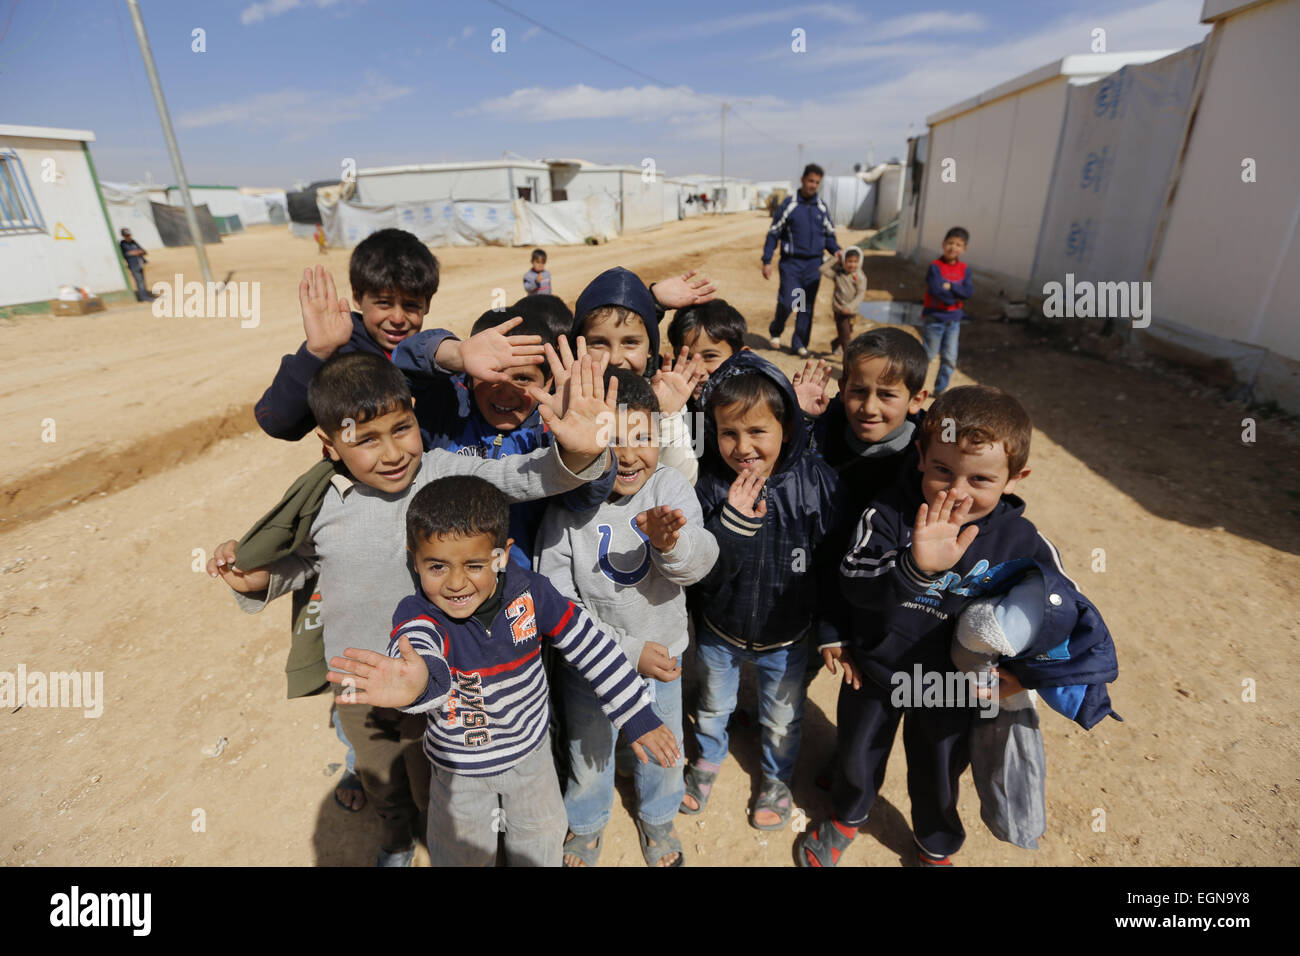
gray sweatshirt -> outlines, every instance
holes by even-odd
[[[408,566],[405,520],[408,503],[419,490],[436,479],[456,475],[476,475],[494,484],[512,501],[532,500],[565,492],[601,475],[608,458],[606,453],[576,476],[563,464],[556,444],[530,453],[487,460],[438,449],[425,452],[413,482],[401,493],[389,494],[341,476],[336,476],[312,525],[310,536],[298,551],[269,566],[271,577],[267,591],[235,595],[238,605],[249,614],[259,612],[275,599],[302,586],[311,575],[318,573],[326,662],[350,647],[387,654],[394,609],[420,586]]]
[[[665,646],[672,657],[680,656],[688,646],[685,587],[702,579],[711,569],[718,556],[718,543],[705,528],[701,509],[692,487],[676,469],[661,463],[636,495],[606,501],[594,510],[576,513],[555,502],[549,506],[538,534],[534,561],[537,571],[548,578],[560,593],[581,604],[602,628],[613,636],[631,663],[636,667],[644,644],[652,640]],[[682,510],[687,520],[671,553],[663,554],[653,548],[635,525],[636,514],[662,504]]]

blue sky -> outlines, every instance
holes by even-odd
[[[1106,30],[1107,51],[1177,49],[1204,38],[1200,0],[952,3],[947,4],[668,2],[593,5],[579,2],[362,0],[140,0],[189,179],[196,183],[279,187],[338,175],[345,156],[365,166],[496,158],[506,150],[532,157],[574,157],[638,165],[648,155],[668,174],[717,173],[721,102],[733,103],[726,122],[727,173],[757,179],[794,177],[799,153],[834,173],[850,171],[853,163],[904,155],[907,135],[923,131],[926,115],[1064,55],[1089,52],[1094,28]],[[124,0],[0,0],[0,122],[94,130],[93,155],[102,179],[173,181],[163,139]],[[491,52],[492,30],[505,30],[505,53]],[[806,53],[792,52],[792,29],[804,30]],[[206,52],[192,51],[195,28],[205,30]]]

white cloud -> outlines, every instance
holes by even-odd
[[[300,7],[307,5],[308,0],[260,0],[243,9],[240,14],[240,21],[242,25],[248,25],[278,16]],[[325,8],[341,2],[341,0],[310,0],[311,4],[319,8]]]
[[[327,92],[291,88],[253,95],[242,100],[227,102],[179,114],[176,124],[182,128],[195,129],[237,124],[257,128],[272,128],[285,131],[287,141],[300,140],[334,125],[360,120],[371,116],[379,104],[404,97],[414,92],[413,88],[393,85],[376,73],[366,73],[361,85],[345,94],[333,95]]]
[[[521,39],[526,41],[531,39],[543,32],[539,26],[532,26],[522,35]]]
[[[620,118],[635,121],[656,121],[685,115],[712,114],[719,112],[722,94],[713,99],[697,95],[688,85],[669,88],[652,85],[611,89],[599,89],[582,84],[559,88],[534,87],[516,90],[506,96],[487,100],[468,110],[458,112],[460,116],[487,113],[522,121],[536,122],[579,119],[601,119]],[[772,106],[781,102],[778,98],[769,96],[751,97],[755,103]]]
[[[874,40],[887,40],[924,33],[946,34],[978,32],[986,30],[989,25],[985,18],[976,13],[956,13],[938,11],[908,15],[892,19],[868,27],[870,38]]]

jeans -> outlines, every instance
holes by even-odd
[[[545,741],[511,769],[491,776],[467,776],[432,766],[428,810],[428,846],[432,866],[492,866],[497,856],[498,833],[504,833],[505,862],[510,866],[561,866],[566,826],[564,807],[549,744]]]
[[[805,698],[804,680],[808,647],[807,641],[765,652],[749,651],[734,646],[712,633],[705,624],[697,630],[697,665],[701,671],[701,686],[696,718],[696,734],[702,761],[715,766],[720,765],[728,753],[727,723],[737,704],[741,662],[753,662],[757,673],[761,734],[761,766],[764,779],[778,779],[788,784],[792,778],[799,745]]]
[[[931,361],[938,354],[941,360],[940,368],[934,386],[934,395],[939,395],[946,389],[957,363],[960,320],[952,320],[939,319],[926,321],[923,335],[925,348]]]
[[[346,763],[346,770],[350,773],[355,773],[356,757],[355,750],[347,737],[342,725],[335,714],[333,722],[336,731],[336,735],[340,742],[347,748]],[[336,703],[335,710],[339,707]]]
[[[136,268],[131,266],[130,271],[136,286],[136,298],[140,301],[149,301],[153,298],[146,286],[142,267]]]
[[[562,692],[564,696],[571,771],[564,798],[569,828],[575,835],[589,835],[601,831],[609,821],[615,793],[615,746],[618,734],[602,709],[590,684],[568,663],[560,666]],[[635,761],[633,775],[637,799],[637,815],[643,822],[653,825],[668,823],[676,817],[684,792],[683,769],[679,766],[663,767],[651,756],[649,764]],[[655,713],[675,735],[680,753],[682,746],[682,716],[681,681],[680,677],[670,683],[649,678]]]

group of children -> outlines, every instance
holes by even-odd
[[[1046,606],[1057,609],[1068,586],[1055,551],[1024,517],[1014,487],[1028,475],[1029,419],[1014,398],[992,387],[953,388],[923,414],[928,355],[905,330],[880,328],[845,343],[839,395],[827,397],[828,372],[808,366],[793,380],[744,345],[745,319],[694,272],[648,285],[624,268],[606,270],[583,289],[572,314],[558,298],[537,290],[503,312],[485,312],[463,342],[445,330],[420,331],[439,281],[437,260],[413,235],[389,228],[357,245],[349,269],[355,313],[320,266],[299,285],[306,342],[282,364],[256,411],[268,434],[294,440],[315,429],[323,457],[243,539],[219,545],[209,565],[248,612],[295,593],[294,674],[322,676],[335,687],[339,736],[349,742],[360,784],[383,824],[378,865],[409,865],[420,833],[435,865],[545,865],[596,866],[627,742],[642,855],[649,866],[684,865],[675,816],[703,813],[727,752],[742,662],[753,663],[758,682],[762,777],[749,822],[762,830],[789,826],[806,688],[820,666],[842,674],[831,817],[800,836],[800,864],[833,866],[871,809],[898,722],[903,720],[919,860],[944,863],[962,842],[955,787],[968,758],[972,708],[899,706],[889,693],[894,674],[918,662],[943,672],[962,606],[1039,573],[1053,582]],[[1003,691],[1054,687],[1086,727],[1107,715],[1109,634],[1095,634],[1085,662],[1062,614],[1044,615],[1037,630],[1062,636],[1047,665],[1011,655],[1000,663]],[[698,757],[685,764],[682,659],[693,639],[699,691],[693,718]],[[671,356],[660,358],[660,323],[671,308]]]

